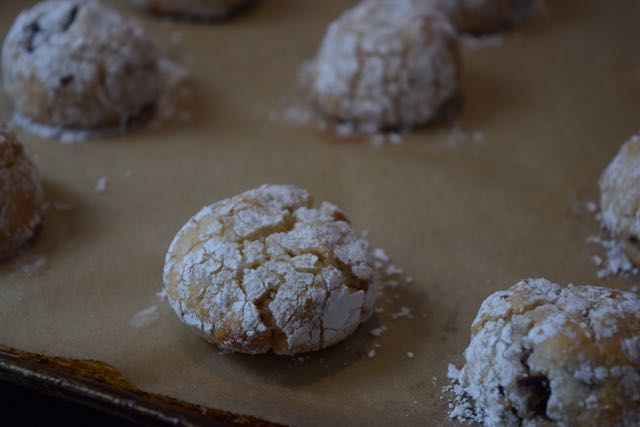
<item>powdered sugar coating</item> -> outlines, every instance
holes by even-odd
[[[0,127],[0,260],[12,256],[33,238],[42,221],[43,213],[43,197],[40,179],[36,168],[26,155],[22,146],[16,141],[15,136],[4,128]]]
[[[312,198],[304,189],[286,185],[266,185],[205,207],[185,224],[173,240],[165,260],[164,281],[169,303],[181,319],[206,339],[224,348],[247,353],[263,353],[271,350],[280,354],[291,354],[323,348],[336,343],[350,335],[360,323],[370,316],[380,290],[374,272],[372,259],[367,242],[354,232],[343,213],[334,206],[325,202],[318,208],[312,208]]]
[[[235,11],[239,7],[250,2],[252,0],[130,0],[137,7],[149,10],[155,13],[170,15],[180,15],[205,19],[214,19],[224,17]]]
[[[566,289],[544,279],[530,279],[521,282],[506,291],[496,292],[484,301],[472,326],[472,340],[465,352],[466,363],[462,370],[452,372],[459,396],[463,400],[468,396],[472,402],[466,413],[454,410],[454,417],[471,418],[488,426],[521,425],[533,426],[553,424],[562,425],[596,425],[600,426],[633,425],[640,423],[640,299],[636,294],[602,287],[569,285]]]
[[[418,1],[426,1],[431,3],[446,14],[460,31],[475,33],[484,33],[499,30],[521,23],[531,14],[533,7],[533,0],[415,0]]]
[[[122,18],[116,11],[96,1],[66,0],[51,0],[39,3],[19,15],[5,39],[2,53],[4,89],[13,101],[18,111],[38,123],[74,129],[91,129],[121,126],[151,111],[161,89],[157,50],[139,23]]]
[[[436,117],[445,103],[457,96],[459,83],[459,59],[457,38],[455,32],[445,17],[426,4],[408,0],[365,0],[347,11],[329,26],[314,63],[309,70],[311,94],[314,102],[322,113],[330,119],[357,125],[363,131],[373,133],[377,130],[391,128],[408,129],[427,123]]]

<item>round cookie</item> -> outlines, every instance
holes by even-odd
[[[39,175],[34,165],[28,158],[22,146],[6,128],[0,126],[0,260],[5,259],[15,254],[34,238],[42,222],[43,212],[43,197]]]
[[[357,131],[374,132],[378,130],[397,129],[404,130],[423,125],[437,118],[443,111],[445,105],[456,99],[458,93],[460,60],[456,33],[445,17],[427,4],[408,0],[365,0],[343,14],[329,26],[310,71],[310,91],[313,102],[324,116],[333,121],[353,124]]]
[[[113,9],[93,0],[52,0],[39,3],[19,15],[7,35],[2,52],[3,87],[12,100],[18,113],[35,123],[69,129],[93,129],[117,127],[149,114],[160,95],[161,83],[157,50],[139,23],[123,18]]]
[[[188,221],[176,235],[166,255],[164,271],[165,290],[170,305],[181,319],[207,340],[227,349],[245,353],[262,353],[270,351],[280,354],[292,354],[324,348],[343,340],[370,316],[380,291],[367,241],[354,231],[343,213],[326,201],[318,208],[312,208],[313,200],[307,191],[290,185],[264,185],[234,197],[220,201],[204,208]]]
[[[640,266],[640,250],[638,244],[640,237],[640,135],[634,135],[630,140],[623,144],[617,155],[605,170],[599,182],[600,192],[601,221],[611,234],[625,243],[625,250],[635,264]]]
[[[498,31],[521,23],[529,17],[533,8],[533,0],[429,0],[437,7],[447,14],[456,27],[462,32],[475,33],[484,33]]]
[[[227,17],[233,14],[243,7],[257,0],[130,0],[136,7],[147,10],[153,13],[164,15],[174,15],[207,20],[218,19]]]
[[[506,291],[496,292],[484,301],[473,323],[471,341],[465,352],[466,363],[456,378],[462,391],[472,399],[474,418],[488,426],[519,425],[532,426],[555,425],[631,426],[640,424],[640,299],[637,294],[602,287],[569,285],[566,289],[544,279],[528,279],[517,284]]]

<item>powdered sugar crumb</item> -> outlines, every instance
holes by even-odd
[[[379,248],[374,248],[373,253],[373,255],[376,261],[383,262],[388,262],[390,259],[383,249]]]
[[[107,191],[108,187],[108,182],[107,178],[103,176],[98,179],[95,186],[95,191],[99,193],[104,193]]]
[[[387,328],[383,326],[381,327],[375,328],[370,330],[369,333],[371,336],[378,337],[382,335]]]
[[[404,271],[400,268],[393,264],[389,264],[387,265],[385,273],[390,276],[396,275],[400,275],[404,273]]]
[[[395,320],[403,318],[413,319],[413,317],[409,308],[405,306],[402,306],[398,312],[392,315],[392,319]]]

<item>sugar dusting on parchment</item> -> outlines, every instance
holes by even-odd
[[[370,358],[375,357],[383,346],[377,341],[386,334],[389,329],[395,327],[385,325],[384,322],[390,319],[395,321],[403,319],[408,320],[414,319],[411,308],[406,306],[401,306],[398,310],[387,316],[382,316],[386,312],[392,312],[382,307],[383,301],[391,302],[393,301],[389,296],[397,296],[398,287],[407,286],[413,283],[413,278],[405,273],[404,270],[393,263],[389,255],[381,248],[374,248],[372,252],[375,270],[387,298],[380,300],[374,311],[377,316],[378,326],[368,330],[368,334],[372,339],[372,344],[366,354]],[[405,359],[412,359],[416,356],[414,352],[395,348],[394,350],[399,351],[403,354]]]
[[[160,317],[157,305],[153,305],[135,314],[130,320],[130,324],[135,327],[143,327],[148,326],[157,321]]]
[[[165,299],[166,295],[164,289],[156,294],[157,303],[150,306],[134,314],[129,321],[129,324],[134,327],[140,328],[149,326],[159,320],[160,316],[160,311],[159,304]]]
[[[12,279],[18,276],[31,276],[45,269],[47,265],[47,258],[42,255],[29,255],[21,259],[15,270],[12,275]]]

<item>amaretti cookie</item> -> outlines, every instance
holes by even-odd
[[[505,29],[521,23],[531,15],[533,7],[533,0],[416,0],[431,2],[446,14],[460,31],[471,33],[484,33],[493,32]]]
[[[374,133],[379,130],[406,130],[423,125],[438,117],[446,104],[458,98],[460,59],[456,33],[445,16],[427,3],[408,0],[365,0],[348,10],[329,26],[315,59],[309,70],[309,84],[312,101],[322,115],[332,121],[352,124],[357,131]]]
[[[368,243],[353,230],[344,213],[329,203],[324,202],[317,208],[313,208],[313,200],[307,191],[291,185],[265,185],[205,207],[185,224],[171,243],[165,260],[164,281],[167,299],[180,319],[207,340],[223,348],[246,353],[262,353],[270,351],[280,354],[291,354],[324,348],[343,340],[370,316],[380,290],[374,271]]]
[[[16,140],[15,136],[4,127],[0,127],[0,260],[5,259],[19,252],[22,248],[33,240],[42,222],[43,214],[43,195],[39,175],[36,168],[27,156],[21,144]]]
[[[640,248],[638,240],[640,236],[640,135],[635,135],[623,145],[616,156],[606,169],[601,177],[599,182],[600,192],[601,220],[603,224],[615,238],[620,240],[624,245],[625,251],[634,264],[640,265]]]
[[[640,426],[640,297],[634,293],[594,286],[575,286],[561,287],[544,279],[530,279],[521,282],[507,290],[494,293],[483,302],[471,329],[471,341],[465,352],[465,364],[456,377],[458,394],[464,394],[472,402],[467,414],[488,426],[540,426],[553,425],[576,426]],[[453,415],[462,416],[465,411],[458,411]]]
[[[249,4],[256,2],[256,0],[131,0],[134,6],[144,9],[156,14],[167,15],[180,16],[197,19],[212,20],[224,18],[230,16]]]
[[[123,126],[148,113],[154,106],[160,94],[161,84],[157,50],[140,24],[133,20],[123,18],[112,8],[92,0],[51,0],[38,3],[18,16],[5,39],[2,54],[3,85],[18,113],[38,124],[69,129],[96,129]]]

